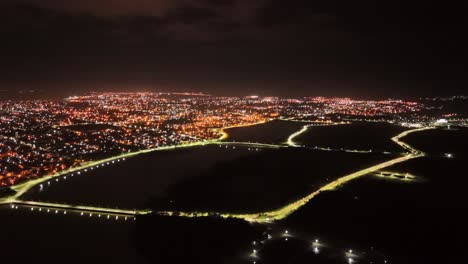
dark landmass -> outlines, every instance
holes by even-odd
[[[253,240],[260,236],[265,227],[252,225],[242,220],[234,219],[222,219],[210,217],[200,218],[184,218],[147,215],[138,218],[136,222],[136,244],[143,254],[153,263],[211,263],[215,264],[224,263],[238,263],[243,258],[248,258],[248,254]]]
[[[405,150],[390,140],[391,138],[408,129],[408,128],[381,122],[354,122],[350,124],[330,126],[315,126],[311,127],[304,133],[295,138],[295,142],[300,145],[305,145],[311,147],[329,147],[333,149],[366,150],[371,150],[377,152],[382,152],[386,151],[391,152],[402,152]]]
[[[166,210],[232,212],[256,212],[278,208],[306,195],[337,178],[392,158],[392,155],[374,154],[362,154],[339,152],[318,151],[305,149],[289,148],[274,150],[265,150],[256,155],[241,157],[235,160],[218,163],[210,170],[197,176],[186,180],[174,185],[169,189],[167,198],[159,200],[153,200],[153,208]]]
[[[266,123],[253,126],[233,128],[224,131],[229,134],[229,138],[225,141],[246,142],[250,142],[272,144],[282,144],[286,142],[288,137],[295,132],[301,129],[307,123],[290,121],[274,120]]]

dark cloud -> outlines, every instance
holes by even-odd
[[[466,79],[464,71],[466,63],[462,55],[465,48],[463,25],[466,19],[463,6],[447,3],[412,4],[407,1],[321,1],[299,0],[290,1],[274,0],[191,0],[141,1],[95,0],[91,1],[18,0],[0,3],[1,63],[0,84],[59,86],[71,79],[74,86],[87,85],[94,87],[98,83],[104,87],[125,83],[132,84],[136,87],[155,86],[207,89],[215,93],[233,93],[259,90],[275,94],[356,94],[419,93],[426,87],[439,87],[449,82],[457,84]],[[415,87],[413,91],[393,89],[389,87]],[[436,88],[427,88],[430,93],[441,91]]]

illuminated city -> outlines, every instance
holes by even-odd
[[[468,84],[465,31],[466,3],[393,1],[227,0],[1,0],[0,5],[0,213],[0,262],[11,264],[54,263],[171,264],[389,264],[468,263],[465,249],[468,227],[465,177],[468,160]]]

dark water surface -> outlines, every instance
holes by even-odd
[[[150,198],[163,196],[168,188],[173,184],[208,170],[217,163],[252,154],[256,152],[243,147],[220,147],[210,146],[164,151],[158,151],[129,158],[124,161],[112,164],[103,168],[88,171],[72,177],[63,178],[58,181],[52,180],[50,186],[45,183],[42,191],[38,186],[21,197],[27,200],[86,205],[95,205],[103,207],[116,207],[128,209],[139,208],[147,208]]]

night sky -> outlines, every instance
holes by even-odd
[[[73,1],[55,0],[0,0],[0,99],[15,95],[22,89],[43,90],[42,94],[59,97],[91,91],[200,91],[217,95],[246,95],[251,94],[289,96],[349,96],[370,98],[445,95],[464,94],[468,83],[465,40],[468,8],[465,4],[456,4],[449,1],[384,1],[245,0],[87,0]]]

